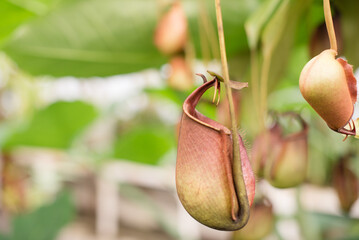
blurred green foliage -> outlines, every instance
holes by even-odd
[[[300,217],[300,223],[303,224],[303,236],[307,239],[330,240],[340,240],[358,239],[359,235],[359,220],[355,219],[345,216],[335,216],[321,213],[307,212],[303,212]]]
[[[22,127],[21,127],[7,138],[3,145],[3,150],[10,150],[15,147],[22,146],[44,147],[65,149],[70,147],[73,140],[77,136],[97,117],[98,113],[94,106],[84,102],[79,101],[71,102],[60,102],[62,101],[51,104],[47,107],[36,112],[31,120]]]
[[[0,50],[13,60],[18,67],[17,71],[36,76],[49,75],[53,77],[75,76],[80,77],[109,76],[137,72],[150,68],[160,69],[170,58],[158,52],[153,43],[153,34],[163,10],[156,0],[1,0],[0,5]],[[303,99],[298,88],[298,80],[302,67],[310,59],[313,34],[323,22],[322,0],[222,0],[223,16],[228,56],[231,60],[230,73],[237,80],[249,82],[250,89],[241,91],[241,127],[245,130],[247,140],[252,141],[257,133],[258,121],[252,96],[251,68],[255,67],[250,59],[255,56],[259,76],[267,76],[269,83],[268,105],[270,110],[281,112],[292,110],[300,113],[311,126],[309,134],[309,159],[308,182],[323,185],[330,184],[332,167],[339,157],[349,152],[359,153],[358,140],[352,139],[342,142],[342,136],[332,132]],[[70,149],[75,139],[81,136],[90,125],[104,114],[90,103],[79,101],[68,102],[60,101],[38,109],[34,106],[35,112],[32,117],[22,119],[22,124],[9,130],[10,134],[2,141],[2,151],[11,151],[21,146]],[[164,125],[153,111],[150,119],[138,114],[127,122],[119,122],[119,129],[110,147],[112,157],[153,165],[162,164],[161,160],[175,151],[176,141],[175,123]],[[182,0],[189,25],[189,45],[186,49],[186,54],[205,62],[219,57],[214,6],[214,0]],[[13,222],[14,234],[0,239],[15,240],[52,240],[60,228],[72,218],[73,206],[67,194],[60,196],[53,204],[39,209],[34,212],[16,217]],[[306,239],[355,239],[359,235],[357,219],[312,213],[304,213],[299,219]],[[359,1],[354,0],[333,1],[333,14],[340,19],[343,54],[356,69],[359,65],[358,17]],[[181,113],[181,105],[189,92],[182,92],[166,87],[142,90],[150,98],[173,104],[177,112]],[[209,92],[199,107],[200,111],[212,118],[216,118],[216,110],[211,102],[213,92]],[[354,159],[352,166],[358,166],[358,159]],[[359,176],[359,169],[354,167]]]
[[[13,219],[12,224],[12,233],[7,236],[0,235],[0,240],[44,240],[55,239],[60,230],[74,218],[75,210],[74,205],[71,199],[71,195],[67,192],[62,192],[64,193],[59,194],[55,200],[51,203],[43,206],[29,213],[20,214]]]
[[[143,125],[137,127],[118,135],[118,137],[115,142],[114,149],[114,157],[120,159],[127,159],[142,163],[154,165],[158,164],[162,157],[172,149],[174,148],[175,144],[175,135],[174,129],[167,129],[160,125],[154,126]]]
[[[35,15],[31,12],[9,1],[0,1],[0,15],[4,20],[0,22],[0,47],[3,43],[14,30],[21,24],[25,22]]]
[[[111,0],[102,1],[92,0],[88,1],[74,1],[52,11],[48,14],[33,21],[21,30],[21,34],[16,34],[4,47],[5,52],[19,64],[21,68],[35,75],[41,75],[46,74],[56,76],[64,76],[68,75],[85,77],[94,76],[106,76],[139,71],[151,67],[158,67],[165,63],[165,58],[156,50],[152,40],[155,26],[157,19],[155,1],[141,0],[125,0],[121,1]]]

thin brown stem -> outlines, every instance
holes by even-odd
[[[239,203],[240,211],[238,214],[239,219],[236,219],[236,224],[238,224],[238,228],[244,227],[248,221],[249,217],[249,206],[245,183],[244,181],[241,161],[240,152],[240,142],[237,130],[237,124],[236,117],[233,100],[232,93],[229,82],[229,75],[225,44],[222,15],[220,0],[215,0],[218,33],[219,37],[219,41],[221,57],[222,69],[227,95],[229,106],[231,122],[231,129],[233,140],[233,174],[236,191]]]
[[[334,28],[333,21],[332,17],[330,4],[330,0],[323,0],[324,13],[325,17],[325,21],[329,38],[330,42],[330,48],[336,52],[337,52],[337,42]]]

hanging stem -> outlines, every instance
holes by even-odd
[[[325,21],[329,38],[330,42],[330,46],[332,50],[334,50],[337,54],[337,42],[334,28],[333,21],[332,17],[330,4],[330,0],[323,0],[324,12],[325,17]]]
[[[232,91],[229,84],[229,75],[225,44],[223,25],[222,14],[221,9],[220,0],[215,0],[217,23],[219,39],[220,50],[221,56],[222,70],[224,78],[224,82],[226,89],[229,106],[231,122],[231,129],[233,141],[233,169],[236,169],[236,171],[232,170],[236,189],[236,193],[238,198],[240,211],[237,221],[236,221],[240,227],[245,226],[248,221],[249,217],[249,206],[245,183],[243,178],[243,174],[239,147],[240,143],[238,134],[237,129],[237,123],[232,94]]]

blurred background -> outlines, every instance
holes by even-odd
[[[183,100],[203,81],[195,73],[206,74],[207,69],[220,73],[221,69],[214,6],[213,0],[0,0],[0,240],[66,240],[119,239],[123,240],[280,239],[359,239],[359,216],[358,187],[359,165],[359,141],[352,137],[342,142],[345,136],[332,132],[304,100],[299,92],[298,81],[301,70],[310,59],[329,47],[321,0],[222,0],[224,26],[231,79],[249,83],[249,87],[234,95],[241,133],[257,177],[256,203],[252,209],[251,219],[247,227],[236,233],[212,230],[198,223],[188,215],[177,198],[175,186],[175,173],[177,134]],[[339,55],[345,57],[355,70],[359,65],[359,0],[333,0],[332,9],[339,47]],[[224,93],[218,108],[211,101],[214,92],[209,92],[203,98],[198,108],[203,114],[226,125],[228,121],[227,104]],[[261,91],[264,81],[268,83],[265,90]]]

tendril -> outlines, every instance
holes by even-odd
[[[355,124],[353,119],[352,119],[348,122],[349,128],[350,129],[345,129],[344,127],[338,130],[339,133],[345,134],[345,139],[344,137],[343,142],[347,139],[349,135],[355,135],[356,133],[356,129]]]

